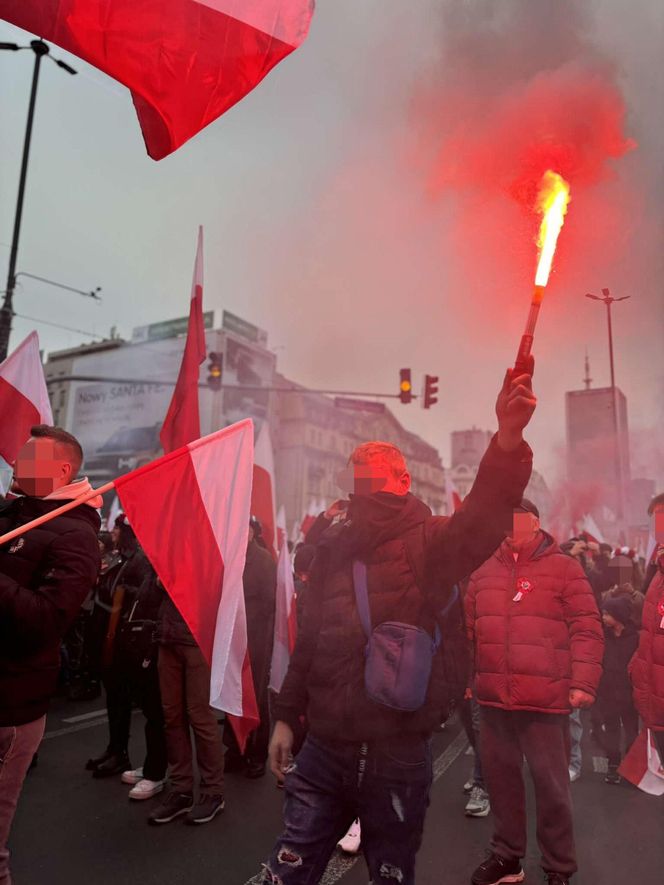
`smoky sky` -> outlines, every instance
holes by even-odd
[[[267,329],[282,372],[303,384],[363,391],[396,391],[399,367],[411,366],[416,390],[424,373],[440,375],[440,402],[431,411],[396,404],[396,417],[438,447],[447,462],[450,431],[469,426],[494,427],[493,402],[505,369],[513,360],[531,295],[535,258],[533,214],[527,203],[544,144],[574,144],[577,152],[553,154],[556,162],[569,162],[572,200],[536,336],[538,412],[527,434],[538,466],[553,483],[564,441],[564,392],[581,386],[586,348],[595,386],[609,384],[604,308],[583,297],[604,287],[633,297],[615,307],[616,380],[627,396],[634,438],[633,473],[664,480],[660,437],[664,421],[663,309],[662,284],[664,89],[658,63],[664,52],[664,9],[659,2],[512,0],[404,4],[395,0],[320,0],[308,40],[242,102],[176,154],[156,164],[147,158],[127,90],[61,52],[81,73],[74,79],[48,64],[41,81],[18,267],[82,288],[103,286],[103,305],[24,279],[14,301],[17,313],[99,334],[183,314],[187,308],[198,223],[206,228],[205,306],[226,308]],[[29,54],[0,53],[0,272],[6,269],[31,69]],[[36,327],[45,351],[77,345],[87,336],[16,318],[12,344]],[[0,23],[0,40],[30,39],[16,29]]]

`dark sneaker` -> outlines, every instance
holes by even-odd
[[[502,883],[519,883],[524,881],[525,875],[519,859],[506,859],[492,852],[485,862],[478,867],[473,874],[471,880],[472,885],[502,885]]]
[[[547,885],[570,885],[570,880],[568,876],[557,872],[549,872],[545,871],[546,881]]]
[[[111,751],[107,749],[104,753],[97,757],[93,757],[87,760],[85,767],[86,770],[93,771],[102,763],[106,761],[113,755],[114,755]]]
[[[246,767],[245,776],[249,779],[257,779],[263,777],[266,772],[266,767],[264,763],[248,762]]]
[[[202,794],[197,804],[188,814],[186,820],[186,824],[201,824],[209,822],[218,814],[224,810],[225,805],[223,796],[217,795]]]
[[[616,785],[621,783],[621,778],[618,772],[618,766],[609,765],[607,773],[605,777],[605,782],[608,784]]]
[[[158,807],[148,815],[148,823],[154,825],[169,823],[177,817],[188,813],[193,809],[194,805],[192,794],[185,794],[174,792],[168,792]]]
[[[127,754],[110,755],[104,762],[103,760],[93,771],[93,778],[103,778],[118,775],[131,768],[131,764]]]

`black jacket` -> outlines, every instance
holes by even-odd
[[[254,682],[257,695],[261,695],[267,688],[269,679],[274,635],[276,595],[276,565],[270,553],[254,540],[248,544],[243,577],[243,585],[246,615],[248,648]]]
[[[414,713],[393,712],[368,700],[364,688],[365,635],[358,618],[352,580],[352,559],[362,558],[368,565],[368,587],[373,626],[392,620],[415,624],[433,632],[437,613],[446,605],[455,583],[476,569],[501,544],[531,473],[532,453],[525,443],[512,453],[504,453],[493,440],[482,461],[473,488],[453,518],[433,517],[428,507],[412,495],[400,498],[382,493],[371,497],[385,517],[375,522],[362,551],[363,527],[352,511],[357,499],[352,502],[348,522],[333,525],[320,539],[312,569],[310,589],[304,611],[304,621],[282,690],[275,706],[275,717],[295,727],[300,716],[306,715],[312,734],[325,738],[365,741],[406,733],[429,734],[439,722],[446,704],[444,667],[441,655],[435,656],[426,704]],[[419,545],[421,562],[413,562],[411,553]]]
[[[46,713],[49,700],[56,687],[60,661],[60,646],[62,638],[95,583],[100,566],[100,556],[97,536],[100,526],[99,516],[92,507],[83,504],[0,547],[0,726],[20,725],[36,720]],[[5,502],[0,509],[0,535],[61,506],[62,500],[48,500],[25,496]]]
[[[605,645],[602,665],[603,670],[597,693],[597,705],[602,715],[614,715],[633,706],[631,681],[628,672],[628,666],[639,644],[639,632],[632,624],[628,624],[618,638],[612,629],[604,628]]]

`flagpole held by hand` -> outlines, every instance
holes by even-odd
[[[62,514],[71,510],[95,497],[102,495],[115,487],[115,481],[111,481],[96,489],[92,489],[80,496],[71,500],[59,507],[12,530],[0,536],[0,545],[8,542],[30,530],[49,521]]]

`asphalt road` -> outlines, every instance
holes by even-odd
[[[10,840],[14,885],[164,885],[197,884],[248,885],[267,856],[280,827],[281,795],[270,776],[252,782],[239,775],[227,776],[225,813],[206,826],[188,827],[178,821],[158,828],[146,825],[146,816],[154,800],[137,803],[127,800],[128,789],[118,778],[96,782],[84,768],[85,759],[104,750],[107,736],[101,700],[84,705],[57,701],[48,720],[46,738],[40,750],[38,766],[28,776]],[[572,785],[574,800],[580,870],[574,885],[652,885],[664,880],[664,800],[644,795],[628,785],[606,786],[588,745],[581,780]],[[465,800],[462,790],[472,759],[465,755],[466,743],[454,724],[435,737],[436,779],[422,848],[418,860],[418,885],[466,885],[475,866],[482,860],[491,833],[491,819],[465,819],[463,812]],[[367,873],[363,860],[333,857],[324,884],[366,885]],[[542,882],[533,824],[525,866],[528,882]],[[132,740],[133,764],[140,765],[143,747],[141,715],[137,712]]]

